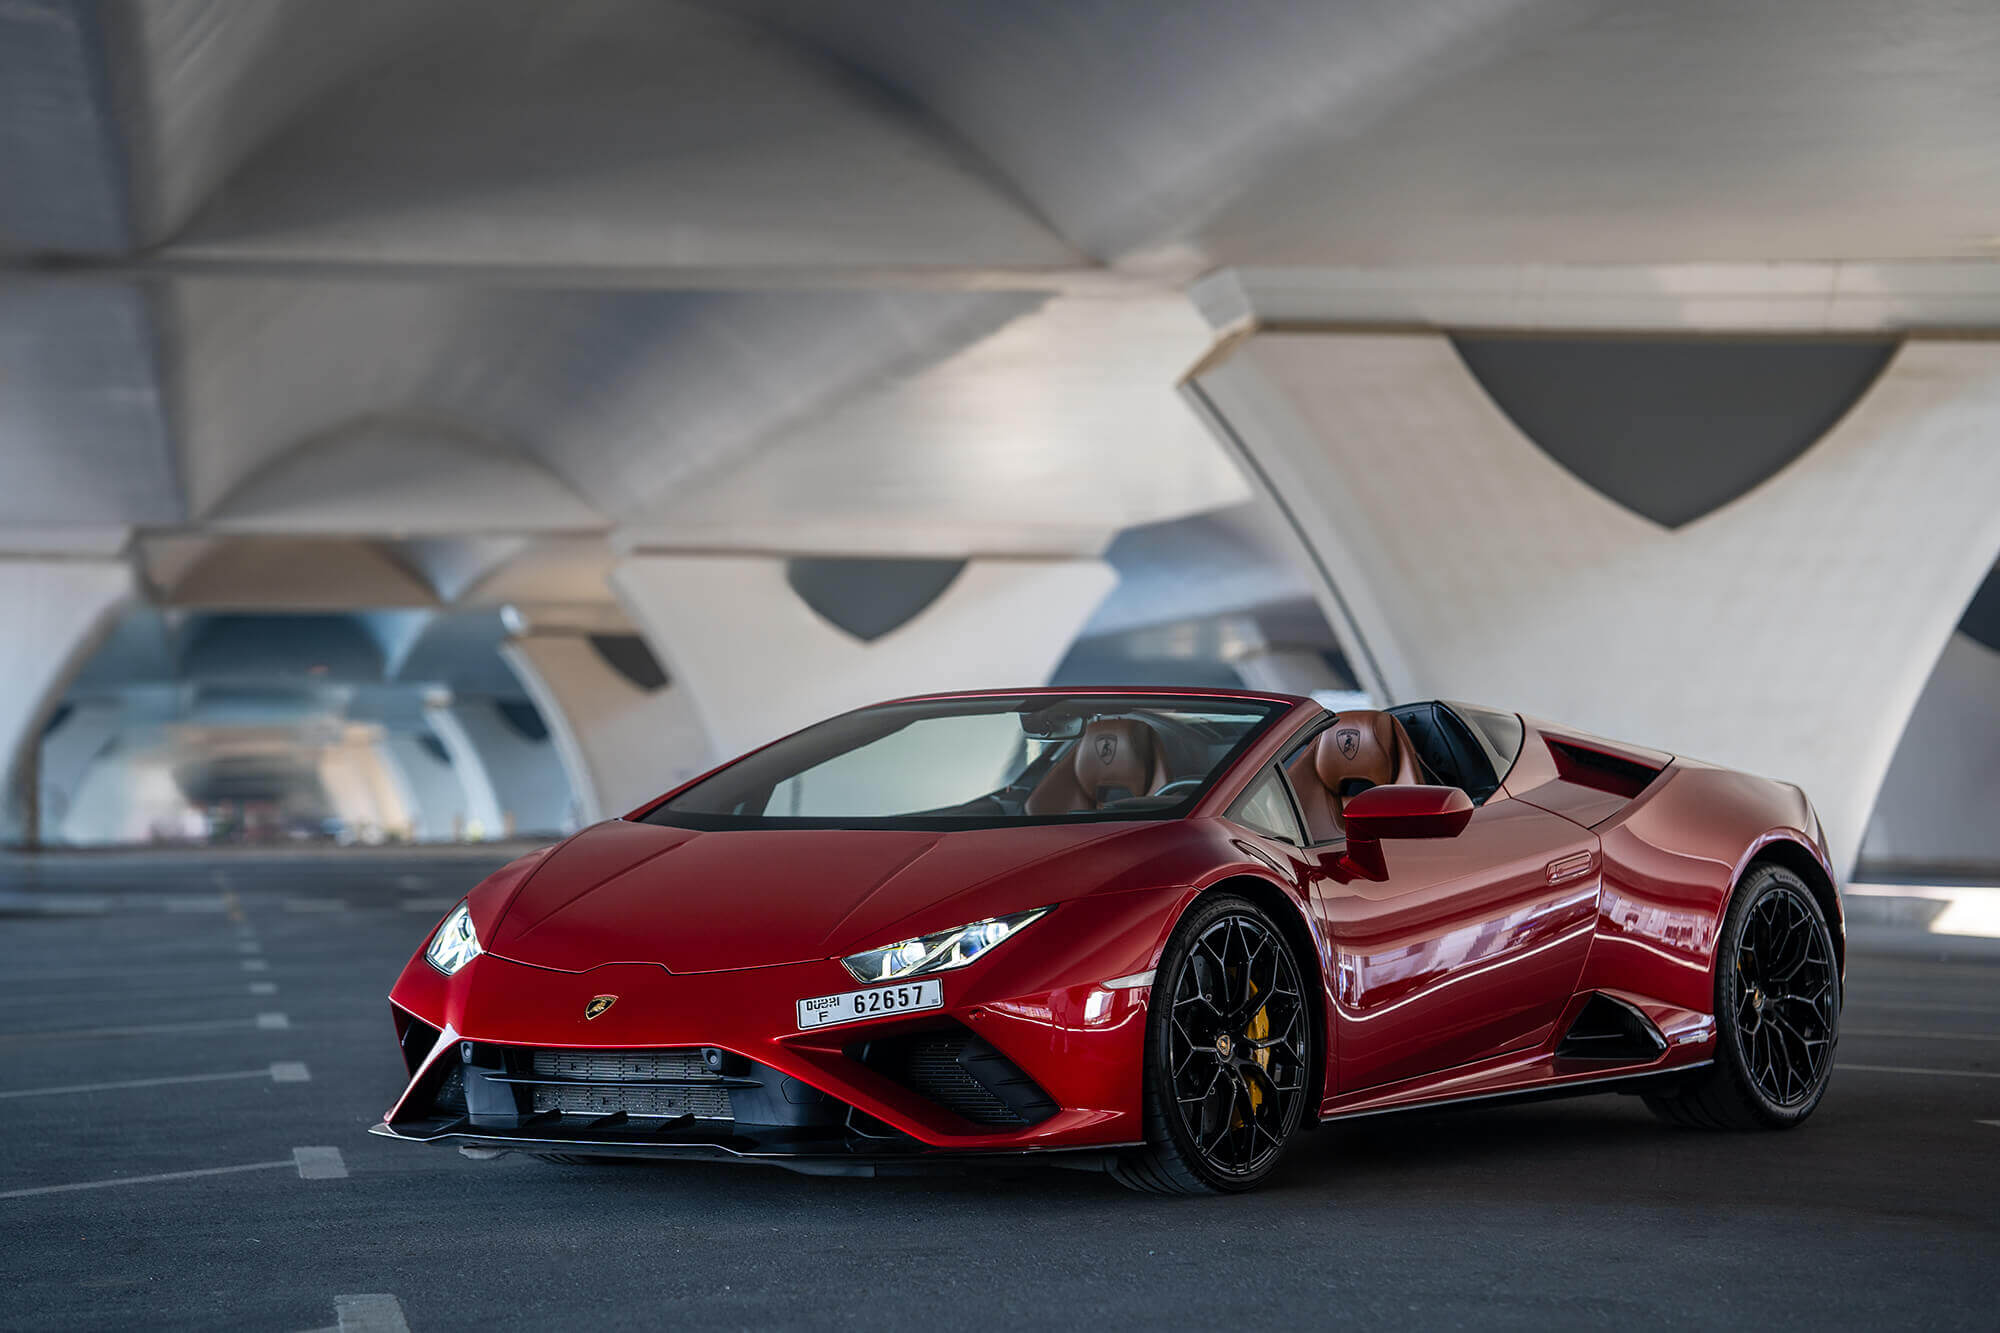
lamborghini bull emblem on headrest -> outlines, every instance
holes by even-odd
[[[584,1011],[584,1019],[589,1020],[594,1020],[609,1010],[617,1000],[618,996],[605,994],[593,997],[587,1004]]]
[[[1360,732],[1356,729],[1340,729],[1336,734],[1336,743],[1343,757],[1350,760],[1355,758],[1360,747]]]
[[[1107,765],[1111,763],[1117,749],[1117,740],[1115,736],[1099,736],[1095,742],[1097,755],[1101,763]]]

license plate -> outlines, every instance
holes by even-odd
[[[878,987],[797,1001],[797,1018],[799,1029],[804,1030],[943,1007],[941,978],[917,982]]]

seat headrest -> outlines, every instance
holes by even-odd
[[[1100,719],[1086,725],[1075,751],[1074,770],[1080,787],[1097,806],[1111,801],[1146,795],[1152,791],[1155,771],[1155,738],[1150,727],[1134,719]]]
[[[1384,711],[1356,710],[1341,713],[1315,744],[1314,769],[1322,784],[1336,796],[1343,795],[1342,783],[1358,778],[1374,786],[1423,782],[1413,747],[1399,722]]]

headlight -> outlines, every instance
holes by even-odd
[[[466,905],[462,903],[444,920],[428,947],[425,955],[428,962],[446,975],[454,974],[483,952]]]
[[[912,939],[843,958],[843,964],[858,981],[870,983],[964,967],[1048,912],[1048,907],[1017,914],[984,920],[947,931]]]

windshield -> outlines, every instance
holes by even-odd
[[[1174,818],[1186,813],[1243,749],[1285,708],[1276,702],[1175,696],[1043,695],[912,702],[857,710],[790,736],[704,779],[648,813],[645,822],[703,829],[810,827],[967,828],[1032,823]]]

